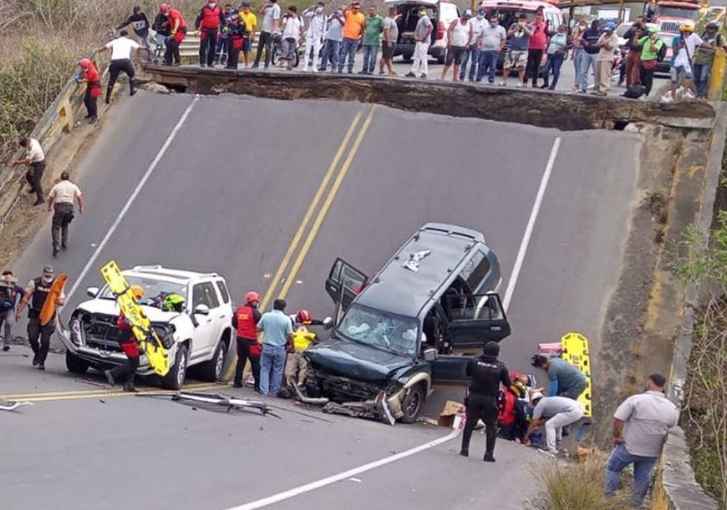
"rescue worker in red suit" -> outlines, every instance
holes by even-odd
[[[227,28],[227,33],[229,45],[228,51],[229,55],[226,69],[237,70],[239,62],[239,56],[242,49],[247,32],[246,27],[244,22],[236,12],[230,18],[230,22]]]
[[[170,34],[167,40],[164,61],[164,65],[181,65],[180,45],[186,36],[187,28],[186,23],[180,11],[170,7],[168,3],[162,3],[160,6],[160,14],[168,19],[170,28]]]
[[[195,23],[195,28],[199,33],[200,37],[199,56],[199,63],[201,67],[209,66],[213,68],[217,40],[220,27],[224,20],[222,8],[216,2],[216,0],[209,0],[207,4],[203,6],[197,16]]]
[[[261,346],[258,342],[257,337],[257,325],[261,317],[258,307],[260,302],[260,296],[257,292],[251,291],[245,295],[245,304],[237,308],[232,317],[232,326],[236,329],[237,335],[237,351],[238,359],[235,371],[233,385],[237,388],[242,387],[242,380],[243,370],[249,358],[254,378],[254,390],[260,392],[260,364]]]
[[[124,364],[117,366],[110,370],[105,370],[104,373],[109,383],[113,386],[118,378],[124,377],[124,383],[123,390],[126,392],[138,392],[138,390],[134,385],[134,378],[139,365],[139,358],[140,354],[138,345],[131,326],[122,312],[120,312],[117,322],[117,326],[121,331],[120,346],[127,358]],[[143,299],[145,293],[143,288],[137,284],[130,287],[133,296],[137,303]]]
[[[84,58],[79,61],[81,72],[79,79],[79,83],[86,83],[86,89],[84,99],[84,104],[87,110],[87,114],[85,117],[90,123],[94,123],[97,119],[97,100],[101,93],[101,84],[99,72],[93,62],[89,58]]]

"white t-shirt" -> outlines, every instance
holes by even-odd
[[[700,36],[693,32],[689,37],[683,39],[685,47],[678,50],[674,62],[674,67],[681,67],[691,68],[690,61],[690,57],[693,61],[697,46],[701,45],[703,41]]]
[[[274,20],[280,20],[281,16],[281,7],[277,4],[272,4],[267,7],[264,12],[262,24],[262,32],[273,33],[274,31]]]
[[[54,185],[50,192],[49,196],[54,199],[54,203],[69,203],[73,204],[74,199],[83,195],[77,185],[67,180],[63,180]]]
[[[457,20],[452,31],[451,45],[457,47],[466,47],[470,42],[470,30],[473,26],[468,22],[462,25],[461,20]]]
[[[35,138],[30,138],[28,146],[26,150],[26,157],[29,159],[30,163],[36,163],[44,161],[45,158],[43,150],[39,142]]]
[[[141,46],[135,41],[126,37],[121,37],[106,44],[106,48],[111,50],[111,61],[117,60],[130,59],[132,50],[138,49]]]
[[[283,31],[282,35],[284,39],[289,38],[293,38],[298,40],[300,36],[301,27],[302,23],[300,17],[289,16],[286,20]]]

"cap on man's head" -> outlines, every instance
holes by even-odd
[[[530,401],[532,402],[530,403],[534,403],[539,400],[545,397],[543,393],[539,391],[536,391],[532,393]]]
[[[45,267],[44,265],[43,272],[44,274],[48,274],[50,275],[54,274],[54,269],[52,265],[46,265]]]
[[[472,12],[470,8],[464,10],[463,17],[470,18],[472,17]]]
[[[615,29],[616,28],[614,23],[613,22],[609,22],[605,25],[604,30],[607,32],[613,32]]]

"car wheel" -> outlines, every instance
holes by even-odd
[[[162,387],[166,389],[176,390],[180,390],[183,386],[186,376],[188,360],[188,351],[186,345],[181,345],[178,350],[175,363],[166,376],[162,380]]]
[[[227,345],[221,341],[218,346],[212,359],[204,363],[200,367],[200,377],[206,381],[214,382],[222,378],[224,369],[227,351]]]
[[[66,365],[69,372],[76,374],[84,374],[88,371],[90,364],[86,361],[76,356],[69,351],[66,351]]]
[[[401,418],[401,423],[414,423],[416,420],[423,406],[425,398],[425,391],[421,384],[418,384],[410,389],[407,394],[407,395],[402,403],[403,416]]]

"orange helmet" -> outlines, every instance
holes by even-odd
[[[249,291],[251,292],[247,292],[245,296],[245,300],[246,304],[252,304],[253,302],[257,302],[259,303],[261,299],[259,294],[258,293],[254,291]]]
[[[160,8],[159,9],[161,13],[167,13],[170,11],[170,7],[168,3],[165,2],[165,3],[160,4]]]
[[[92,63],[90,59],[88,58],[82,58],[78,63],[79,66],[83,69],[87,69],[91,67]]]
[[[129,287],[132,294],[132,295],[137,301],[143,299],[145,295],[145,292],[143,288],[139,285],[133,285]]]
[[[300,323],[305,325],[309,325],[312,321],[312,317],[309,311],[305,310],[300,310],[297,315],[297,318]]]

